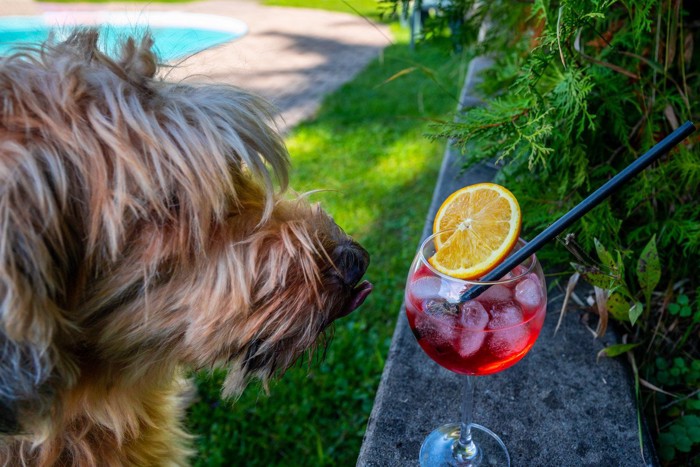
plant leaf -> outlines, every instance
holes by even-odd
[[[629,300],[624,297],[621,293],[615,291],[609,296],[607,304],[609,313],[615,319],[619,321],[629,321],[629,311],[630,307]]]
[[[569,279],[564,299],[562,305],[559,318],[555,329],[554,334],[556,334],[561,324],[569,301],[572,293],[575,288],[580,276],[580,273],[574,273]]]
[[[629,343],[627,344],[616,344],[608,346],[601,350],[598,355],[600,356],[604,354],[608,357],[615,357],[621,355],[634,348],[640,345],[640,343]]]
[[[636,321],[642,313],[644,309],[644,308],[641,302],[636,302],[629,310],[629,318],[632,325],[634,325]]]
[[[597,306],[599,317],[598,325],[596,331],[596,337],[603,337],[607,329],[608,319],[609,314],[607,306],[608,294],[607,290],[601,288],[596,286],[594,288],[595,298]]]
[[[643,250],[637,264],[637,274],[640,285],[648,302],[654,289],[659,282],[661,277],[661,267],[656,246],[656,236],[654,235]]]
[[[594,238],[595,247],[599,258],[602,263],[608,268],[612,270],[616,270],[616,264],[612,256],[605,248],[601,242],[596,238]]]
[[[700,443],[700,427],[690,427],[686,430],[691,440],[695,443]]]
[[[617,257],[618,273],[620,277],[624,278],[625,276],[625,269],[624,262],[622,257],[622,253],[618,250],[617,251]]]
[[[674,439],[666,433],[662,433],[658,436],[661,443],[667,443],[661,445],[659,449],[660,449],[660,455],[664,461],[668,461],[672,460],[675,456],[675,450],[671,442],[669,442],[669,438]],[[665,434],[666,436],[661,437]]]
[[[385,80],[385,81],[381,83],[383,85],[388,83],[400,77],[413,72],[417,70],[418,68],[414,66],[413,66],[401,70]]]
[[[607,274],[601,272],[596,268],[587,267],[576,263],[570,263],[576,272],[578,272],[585,281],[594,286],[604,289],[612,289],[614,278]]]

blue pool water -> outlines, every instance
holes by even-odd
[[[150,31],[155,43],[154,48],[160,60],[164,62],[168,62],[185,57],[202,50],[234,40],[245,34],[246,30],[245,25],[239,22],[232,27],[215,29],[209,29],[205,27],[191,27],[159,25],[155,25],[113,24],[105,22],[96,24],[101,28],[100,49],[107,53],[112,54],[119,39],[129,35],[137,37],[141,37],[146,30]],[[65,24],[56,27],[49,24],[46,19],[40,16],[34,17],[0,17],[0,56],[10,53],[19,46],[40,43],[47,39],[52,30],[58,39],[66,37],[75,26],[83,26],[79,24]],[[195,18],[198,16],[193,14],[188,18]],[[190,23],[196,24],[197,20]]]

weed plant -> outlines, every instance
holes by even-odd
[[[488,54],[496,60],[481,88],[487,104],[432,127],[432,138],[450,139],[463,148],[465,165],[491,159],[502,165],[499,181],[510,188],[522,204],[524,236],[539,232],[687,119],[700,123],[698,92],[700,88],[698,32],[700,25],[700,8],[696,2],[623,0],[536,0],[532,2],[452,0],[439,13],[427,18],[424,38],[442,37],[448,23],[460,19],[459,44],[479,54]],[[698,465],[700,458],[700,303],[697,267],[700,261],[700,138],[697,133],[577,223],[565,240],[542,253],[547,263],[571,268],[571,287],[581,278],[593,286],[595,303],[588,311],[599,315],[597,334],[602,336],[610,320],[622,334],[622,344],[607,349],[608,356],[627,355],[635,375],[638,400],[645,411],[662,461],[668,465]],[[478,28],[486,21],[490,25],[484,40],[476,42]]]

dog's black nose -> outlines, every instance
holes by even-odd
[[[365,273],[369,265],[370,258],[368,252],[360,245],[356,242],[350,240],[337,246],[333,253],[332,258],[344,283],[350,287],[356,286]]]

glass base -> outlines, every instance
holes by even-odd
[[[440,427],[432,432],[424,441],[421,447],[419,459],[421,467],[432,467],[455,466],[466,467],[489,466],[510,467],[510,457],[505,445],[499,437],[489,429],[477,424],[471,424],[472,439],[477,448],[477,452],[470,460],[460,461],[453,456],[453,447],[459,439],[460,431],[460,424],[452,423]]]

